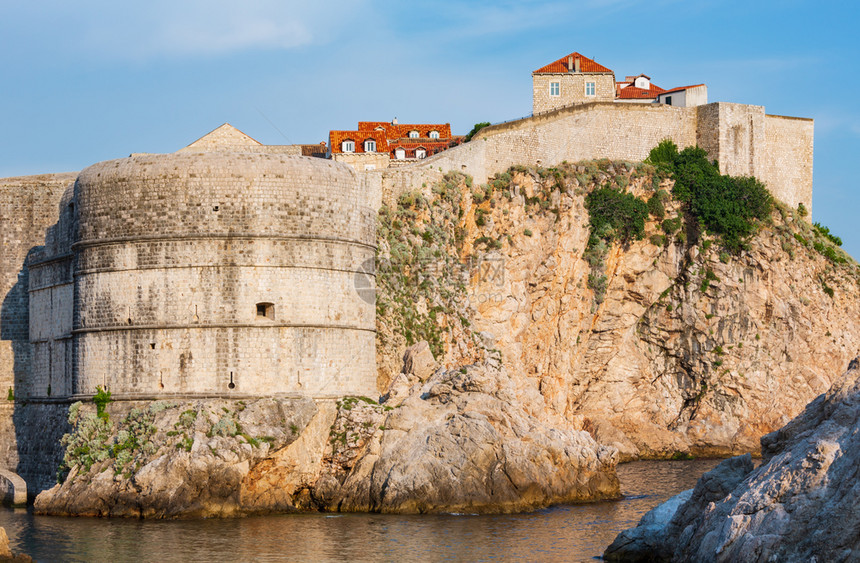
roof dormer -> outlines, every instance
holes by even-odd
[[[650,89],[651,84],[650,81],[650,77],[644,74],[641,74],[634,78],[633,82],[633,86],[639,88],[647,90]]]

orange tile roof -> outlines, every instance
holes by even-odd
[[[395,124],[388,122],[358,122],[358,130],[349,131],[341,130],[332,130],[329,134],[331,153],[342,153],[342,141],[351,140],[355,142],[355,153],[364,153],[364,140],[373,139],[377,143],[376,152],[388,152],[393,154],[395,144],[402,146],[408,145],[414,148],[421,144],[430,155],[462,142],[462,136],[452,136],[450,124]],[[439,135],[439,139],[431,139],[429,135],[431,131],[436,131]],[[409,138],[409,132],[418,131],[419,138]]]
[[[580,68],[581,72],[592,73],[614,73],[610,69],[584,56],[577,52],[574,52],[569,55],[567,55],[533,72],[536,73],[564,73],[569,72],[568,65],[568,59],[572,56],[574,60],[580,58]]]
[[[671,93],[679,91],[693,88],[698,87],[705,86],[705,84],[695,84],[697,85],[692,85],[680,87],[678,87],[668,90],[663,90],[663,91],[659,93],[661,94]]]
[[[639,88],[631,85],[619,89],[617,96],[620,99],[655,99],[657,95],[665,92],[665,90],[653,84],[651,84],[649,89]]]

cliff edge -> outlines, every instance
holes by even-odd
[[[727,460],[701,478],[686,502],[673,499],[649,512],[637,527],[621,533],[603,555],[607,561],[856,561],[860,558],[860,418],[860,357],[851,362],[847,371],[828,391],[811,402],[802,413],[781,429],[761,438],[763,463],[755,470],[747,456]]]

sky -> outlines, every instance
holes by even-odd
[[[851,96],[860,90],[860,45],[855,38],[860,6],[842,1],[594,0],[393,1],[349,0],[149,0],[145,3],[92,0],[0,0],[0,177],[80,170],[90,164],[139,152],[174,152],[227,121],[265,144],[317,143],[326,140],[329,129],[353,129],[358,121],[449,122],[456,134],[464,134],[478,121],[498,122],[526,116],[531,112],[531,72],[575,50],[614,70],[617,78],[644,73],[663,88],[706,82],[710,100],[763,105],[769,114],[815,118],[813,217],[845,240],[844,249],[860,259],[860,229],[856,228],[860,191],[855,188],[860,171],[860,106]]]

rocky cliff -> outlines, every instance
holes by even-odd
[[[860,559],[860,435],[860,357],[851,362],[847,372],[828,391],[811,402],[801,414],[781,429],[762,438],[763,464],[754,470],[748,456],[729,459],[702,478],[694,489],[654,509],[643,518],[638,527],[622,532],[607,550],[605,559],[612,561],[855,561]]]
[[[692,226],[680,202],[669,195],[674,184],[649,165],[599,161],[546,169],[514,168],[484,186],[470,185],[469,179],[449,174],[444,183],[401,196],[397,209],[384,209],[380,228],[381,264],[378,325],[379,381],[386,382],[397,373],[390,369],[413,338],[433,341],[447,368],[474,361],[486,349],[497,349],[518,386],[538,392],[542,400],[536,416],[558,417],[572,428],[588,430],[598,441],[618,447],[623,459],[685,455],[727,455],[758,451],[758,438],[784,425],[810,400],[830,387],[833,374],[860,350],[858,323],[858,266],[796,211],[778,204],[741,251],[726,252],[717,238]],[[646,219],[642,238],[592,245],[586,196],[600,186],[610,186],[649,201],[659,193],[664,204]]]

